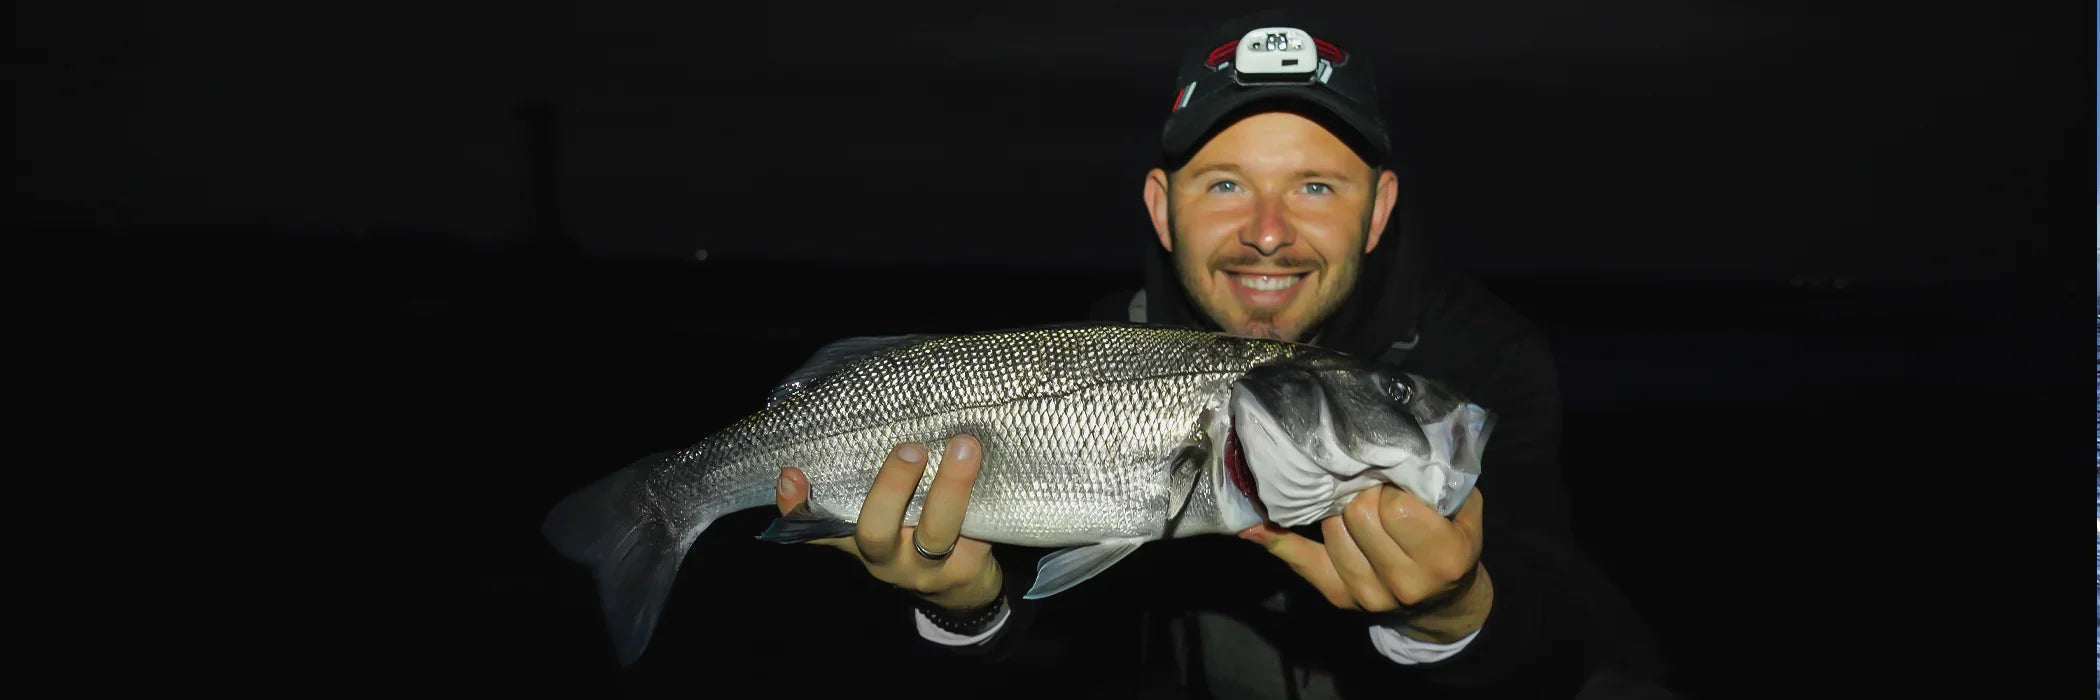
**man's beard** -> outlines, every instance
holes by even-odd
[[[1287,342],[1309,342],[1318,336],[1322,326],[1340,307],[1354,286],[1357,266],[1361,263],[1362,256],[1332,266],[1320,259],[1284,253],[1269,258],[1250,251],[1219,259],[1179,261],[1177,254],[1177,273],[1185,293],[1204,316],[1230,333]],[[1219,268],[1230,266],[1258,267],[1269,266],[1311,270],[1320,274],[1326,282],[1334,282],[1333,291],[1337,296],[1331,299],[1314,297],[1302,320],[1303,328],[1287,327],[1281,317],[1291,309],[1251,309],[1236,306],[1229,308],[1214,307],[1212,297],[1201,292]],[[1178,250],[1187,250],[1178,243],[1184,239],[1170,206],[1169,229]],[[1245,314],[1237,329],[1229,324],[1236,312]],[[1301,289],[1299,294],[1317,294],[1313,289]],[[1297,284],[1309,286],[1313,282],[1306,278]]]

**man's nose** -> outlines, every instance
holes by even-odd
[[[1285,221],[1282,202],[1265,198],[1257,204],[1254,219],[1242,232],[1241,243],[1257,249],[1264,257],[1273,255],[1280,249],[1291,244],[1295,237],[1290,225]]]

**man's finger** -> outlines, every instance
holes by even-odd
[[[1476,486],[1470,493],[1458,512],[1454,514],[1452,520],[1453,526],[1466,536],[1477,551],[1484,541],[1483,511],[1484,507],[1482,494]]]
[[[1369,564],[1376,577],[1397,600],[1407,600],[1411,591],[1421,587],[1419,566],[1384,529],[1380,521],[1381,494],[1372,492],[1358,494],[1345,508],[1342,516],[1347,533]]]
[[[1381,487],[1377,492],[1369,495],[1375,497],[1380,523],[1385,532],[1404,550],[1412,554],[1435,548],[1451,546],[1447,544],[1459,535],[1454,526],[1424,501],[1404,489],[1396,487]]]
[[[956,543],[970,497],[972,487],[982,461],[982,447],[972,436],[959,435],[948,440],[944,456],[937,470],[924,501],[915,536],[919,545],[932,552],[949,551]]]
[[[776,491],[776,504],[779,514],[785,515],[807,500],[807,485],[806,478],[798,468],[788,467],[780,471]]]
[[[809,486],[806,475],[796,467],[788,467],[781,470],[776,490],[776,506],[781,514],[785,515],[808,500]],[[836,537],[813,540],[803,543],[833,547],[852,554],[859,554],[852,537]]]
[[[1322,593],[1335,607],[1353,607],[1353,599],[1323,546],[1316,542],[1270,523],[1263,523],[1240,533],[1240,537],[1260,545],[1271,554],[1284,562]]]
[[[996,566],[997,562],[992,556],[990,543],[984,541],[964,538],[959,538],[953,552],[946,562],[956,564],[956,571],[973,571],[983,566],[989,565]]]
[[[896,553],[904,513],[915,492],[925,466],[927,453],[922,446],[907,442],[892,449],[877,474],[860,512],[855,536],[861,555],[870,562],[889,561]]]
[[[1420,499],[1400,489],[1386,489],[1379,500],[1379,516],[1387,534],[1404,549],[1427,577],[1441,581],[1454,580],[1473,569],[1480,552],[1478,540],[1472,540],[1460,526],[1442,516]],[[1479,508],[1470,498],[1466,507]]]
[[[1357,545],[1343,518],[1335,515],[1322,521],[1326,553],[1358,608],[1371,611],[1388,611],[1398,606],[1397,601]]]

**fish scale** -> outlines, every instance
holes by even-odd
[[[926,442],[932,455],[905,517],[907,526],[915,524],[949,436],[968,432],[980,441],[987,456],[964,519],[963,534],[1032,546],[1069,546],[1112,536],[1140,536],[1163,531],[1167,460],[1178,443],[1200,428],[1196,417],[1223,404],[1230,381],[1255,364],[1291,356],[1301,345],[1251,339],[1221,344],[1210,334],[1175,329],[1100,327],[943,338],[864,359],[664,463],[649,480],[664,514],[686,528],[701,526],[720,514],[773,503],[772,483],[781,467],[796,466],[810,478],[812,502],[850,521],[857,514],[882,460],[900,442]],[[711,498],[721,502],[710,509],[698,506]]]
[[[961,535],[1000,544],[1062,548],[1042,561],[1031,597],[1053,595],[1097,573],[1148,541],[1236,531],[1260,522],[1280,503],[1299,521],[1336,508],[1336,499],[1383,478],[1424,491],[1469,483],[1477,468],[1477,447],[1455,422],[1449,432],[1425,433],[1422,427],[1448,417],[1415,415],[1432,402],[1399,399],[1393,376],[1337,353],[1301,344],[1142,324],[1104,323],[964,334],[850,338],[827,346],[777,388],[764,407],[683,450],[632,464],[572,493],[550,511],[541,530],[563,555],[593,568],[613,642],[624,665],[640,656],[687,550],[712,523],[728,513],[773,505],[779,470],[793,465],[811,484],[807,506],[778,519],[760,539],[786,543],[848,535],[885,457],[898,443],[921,442],[931,454],[902,520],[916,526],[950,438],[969,433],[983,446],[982,462],[961,525]],[[1228,439],[1265,462],[1253,477],[1225,457]],[[1475,458],[1454,473],[1433,449],[1468,451]],[[1446,413],[1461,403],[1427,390]],[[1235,425],[1245,418],[1259,431],[1248,437]],[[1396,477],[1369,473],[1381,469],[1414,470]],[[1438,507],[1454,508],[1457,501],[1443,494]]]

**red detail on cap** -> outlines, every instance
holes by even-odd
[[[1338,65],[1346,62],[1348,54],[1329,42],[1315,38],[1316,50],[1318,56]]]
[[[1173,104],[1170,109],[1170,113],[1177,112],[1182,105],[1182,98],[1194,84],[1192,83],[1183,87],[1175,96]]]
[[[1225,470],[1236,488],[1251,501],[1260,503],[1253,476],[1245,463],[1236,430],[1229,430],[1224,459]]]
[[[1216,48],[1209,54],[1205,66],[1214,69],[1226,58],[1235,55],[1238,41],[1234,40],[1226,43]]]

